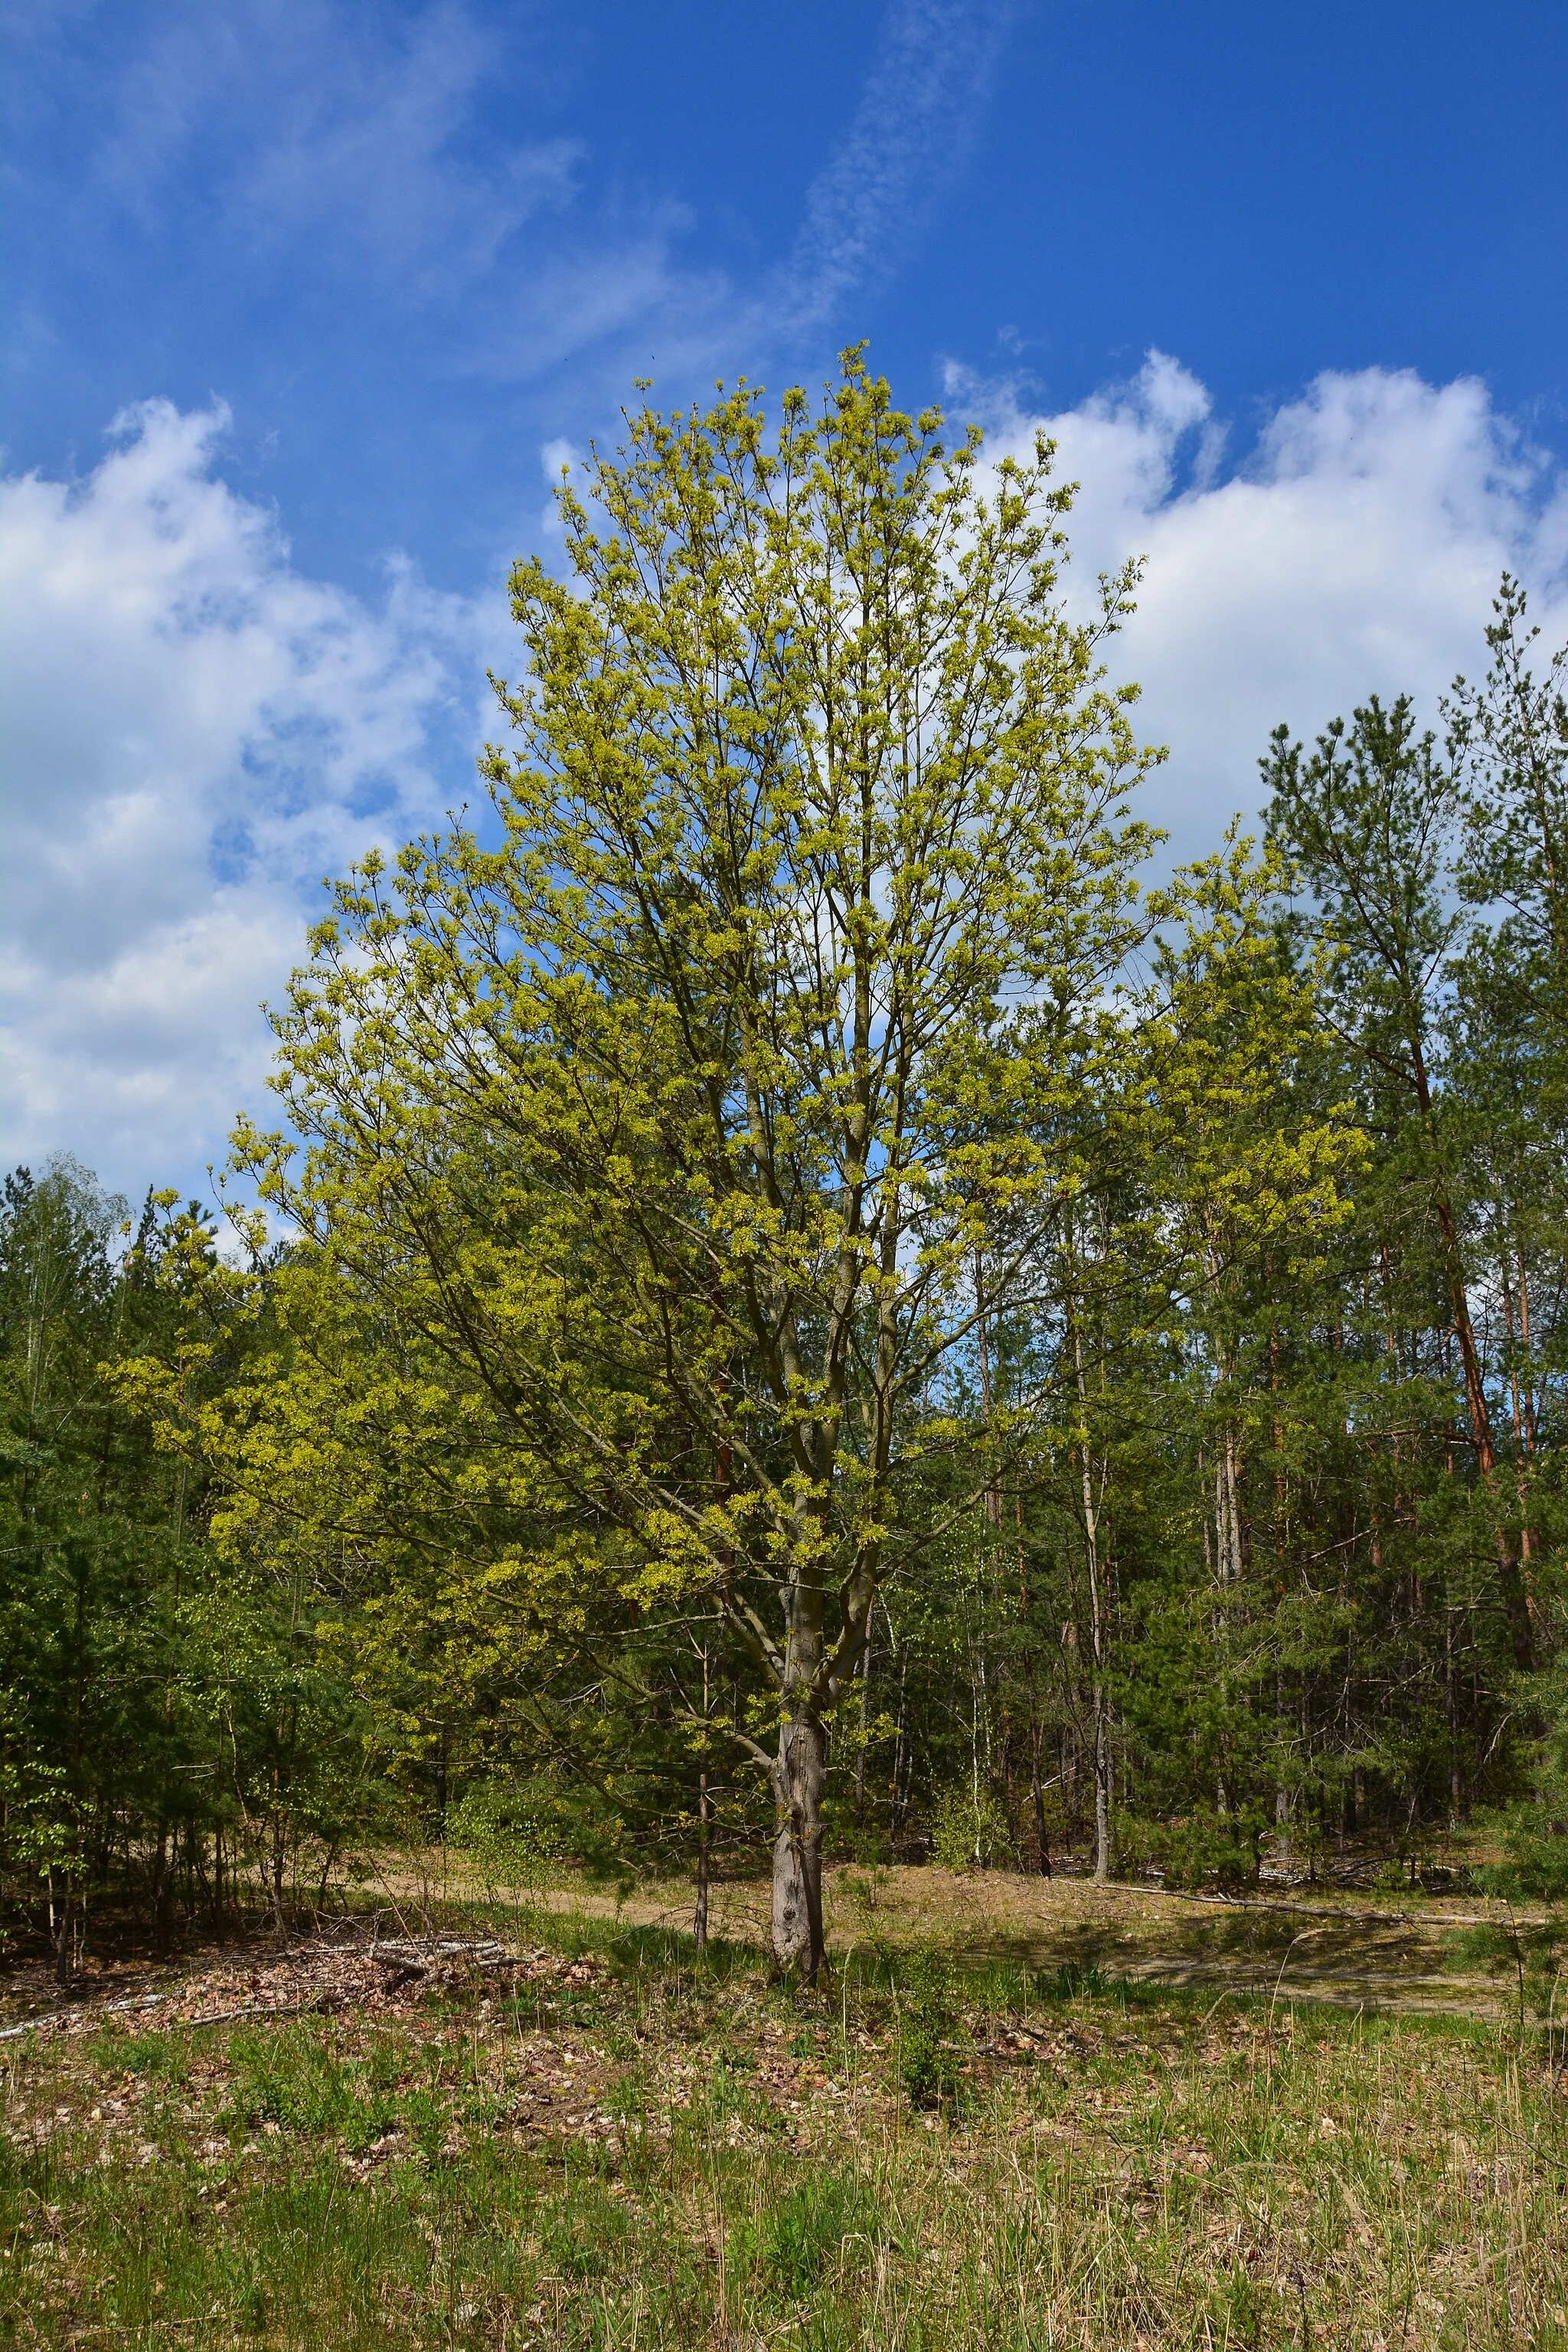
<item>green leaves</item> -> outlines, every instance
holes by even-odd
[[[279,1023],[279,1086],[309,1159],[242,1139],[266,1193],[415,1348],[431,1350],[508,1456],[538,1465],[540,1506],[618,1528],[648,1594],[699,1580],[730,1591],[736,1634],[757,1639],[749,1580],[813,1596],[847,1579],[837,1648],[813,1634],[802,1654],[814,1705],[826,1704],[888,1555],[915,1392],[972,1326],[967,1268],[1005,1226],[1005,1284],[1059,1204],[1068,1174],[1047,1141],[1094,1035],[1110,1051],[1106,991],[1145,925],[1131,875],[1150,836],[1123,817],[1124,795],[1149,762],[1098,669],[1098,645],[1124,610],[1131,579],[1110,583],[1098,632],[1070,625],[1055,593],[1068,494],[1050,483],[1048,448],[983,479],[977,435],[948,449],[934,417],[905,418],[854,352],[818,412],[793,394],[770,435],[760,395],[742,388],[706,413],[630,415],[626,447],[561,492],[569,578],[524,562],[512,578],[526,675],[500,692],[518,740],[485,760],[506,835],[499,852],[459,832],[350,879]]]

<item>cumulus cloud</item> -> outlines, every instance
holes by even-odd
[[[1071,530],[1076,595],[1134,554],[1148,559],[1136,612],[1116,652],[1116,668],[1144,686],[1142,723],[1149,739],[1170,744],[1172,758],[1149,790],[1147,811],[1170,830],[1177,855],[1200,853],[1231,814],[1258,807],[1258,759],[1279,720],[1306,736],[1372,693],[1413,692],[1435,723],[1437,698],[1457,673],[1485,667],[1481,633],[1504,564],[1524,579],[1552,646],[1568,635],[1568,487],[1560,469],[1493,408],[1483,383],[1466,379],[1436,388],[1407,371],[1325,374],[1272,415],[1222,474],[1226,440],[1204,386],[1169,357],[1152,353],[1136,379],[1064,413],[1026,415],[1014,400],[989,398],[994,446],[1025,447],[1040,428],[1057,440],[1060,474],[1081,484]],[[955,407],[986,408],[984,389],[955,378]]]
[[[68,1147],[124,1188],[201,1169],[241,1100],[257,1100],[268,1038],[257,1003],[277,990],[300,950],[306,906],[320,906],[319,882],[376,841],[399,841],[439,808],[442,759],[473,740],[485,607],[430,594],[406,566],[392,566],[378,609],[296,572],[277,521],[214,476],[224,410],[189,415],[155,401],[116,421],[111,449],[89,478],[73,485],[29,475],[0,483],[0,682],[5,729],[6,940],[0,977],[5,1001],[6,1147],[11,1160]]]
[[[228,489],[216,467],[225,416],[152,404],[121,419],[103,463],[73,485],[29,476],[0,483],[0,688],[5,705],[7,1150],[12,1160],[66,1147],[128,1193],[153,1179],[190,1181],[216,1155],[236,1108],[260,1104],[268,1038],[256,1005],[282,988],[325,876],[376,841],[400,841],[469,792],[468,756],[486,719],[483,662],[511,659],[500,598],[437,598],[397,564],[374,606],[296,570],[275,518]],[[1489,600],[1505,562],[1524,577],[1552,646],[1568,635],[1568,490],[1558,473],[1469,381],[1436,388],[1405,373],[1324,375],[1234,449],[1204,387],[1173,360],[1152,356],[1136,379],[1060,414],[1035,415],[1004,392],[955,380],[950,406],[988,423],[994,449],[1052,434],[1061,471],[1081,484],[1072,534],[1074,595],[1088,596],[1097,572],[1143,552],[1149,568],[1115,667],[1144,683],[1143,730],[1173,750],[1146,803],[1181,856],[1211,847],[1232,814],[1258,807],[1257,758],[1278,719],[1306,734],[1371,692],[1415,691],[1429,712],[1456,669],[1478,670]]]

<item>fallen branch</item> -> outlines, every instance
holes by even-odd
[[[148,2008],[161,2004],[172,1997],[164,1992],[145,1995],[68,2011],[50,2013],[0,2030],[0,2042],[52,2026],[64,2027],[81,2021],[92,2016]]]

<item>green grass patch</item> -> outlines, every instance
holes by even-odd
[[[755,1957],[697,1963],[688,1944],[603,1922],[552,1928],[559,1962],[509,1994],[479,1983],[372,2020],[347,2013],[163,2032],[145,2023],[9,2046],[0,2123],[0,2345],[167,2347],[540,2347],[714,2352],[777,2342],[840,2352],[1041,2352],[1047,2347],[1395,2347],[1404,2352],[1568,2352],[1568,2104],[1531,2042],[1477,2020],[1367,2017],[1130,1987],[1090,1960],[1042,1970],[1004,1959],[967,1968],[952,1950],[863,1951],[815,1994],[774,1984]]]

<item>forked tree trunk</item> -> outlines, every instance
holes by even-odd
[[[822,1851],[822,1803],[826,1776],[826,1733],[816,1714],[804,1710],[785,1716],[781,1727],[779,1755],[772,1769],[777,1826],[773,1851],[772,1935],[774,1961],[781,1969],[798,1969],[807,1982],[814,1981],[825,1958],[821,1889]]]
[[[1480,1477],[1489,1498],[1496,1495],[1496,1458],[1482,1365],[1469,1312],[1468,1282],[1458,1222],[1445,1187],[1435,1174],[1432,1200],[1445,1254],[1455,1336],[1459,1349],[1470,1431]],[[1500,1515],[1493,1530],[1500,1595],[1509,1623],[1515,1665],[1528,1672],[1534,1666],[1534,1632],[1531,1596]],[[1441,1158],[1436,1147],[1433,1103],[1419,1039],[1413,1040],[1414,1087],[1436,1171],[1441,1170]]]

